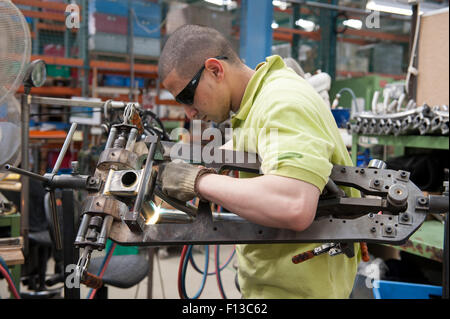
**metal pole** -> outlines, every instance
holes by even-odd
[[[449,223],[449,212],[445,215],[444,230],[444,234],[443,257],[443,280],[442,284],[443,290],[443,299],[449,299],[449,229],[448,231]],[[449,194],[448,169],[446,172],[446,180],[444,183],[444,191],[443,195],[448,196]]]
[[[30,96],[31,103],[41,104],[54,105],[65,107],[77,107],[98,108],[102,108],[106,102],[75,100],[63,98],[42,97],[40,96]],[[126,107],[127,103],[119,101],[112,101],[109,106],[114,109],[120,109]]]
[[[30,105],[28,99],[29,95],[24,93],[21,97],[21,103],[22,107],[21,114],[21,166],[23,170],[29,171],[29,155],[28,151],[29,145],[29,123]],[[21,225],[21,235],[24,241],[24,255],[27,256],[28,254],[29,214],[29,177],[22,175],[21,180],[22,187],[21,192],[21,201],[20,199],[21,207],[21,217],[20,221]]]
[[[152,291],[153,285],[153,264],[155,252],[155,248],[154,247],[150,247],[149,249],[148,247],[148,257],[149,269],[147,277],[147,299],[152,299],[153,295]]]
[[[412,66],[415,67],[417,66],[417,58],[414,45],[415,34],[416,34],[417,19],[419,12],[419,6],[417,2],[415,2],[412,6],[411,26],[410,28],[411,32],[410,34],[409,49],[410,57],[414,56]],[[417,82],[417,77],[413,74],[411,74],[410,77],[408,90],[409,94],[408,98],[411,99],[416,100]]]
[[[336,28],[337,13],[333,11],[320,7],[320,15],[319,20],[321,31],[321,37],[319,49],[319,53],[318,57],[319,68],[323,71],[327,73],[334,79],[336,71],[336,43],[337,39]],[[336,3],[336,0],[330,0],[334,3]],[[327,0],[320,0],[323,1]]]
[[[32,172],[22,169],[11,166],[8,164],[4,166],[5,169],[14,173],[19,174],[23,176],[34,178],[39,180],[43,182],[49,182],[49,180],[48,178]]]
[[[71,142],[77,126],[77,123],[72,123],[71,127],[68,133],[58,157],[54,167],[53,166],[52,174],[57,174],[59,170],[61,164],[69,147]]]
[[[88,36],[89,38],[88,29],[88,24],[89,18],[88,9],[89,5],[87,0],[82,0],[82,14],[81,29],[79,33],[81,37],[81,43],[80,48],[83,61],[83,70],[82,93],[82,97],[89,97],[89,76],[90,68],[88,46]],[[85,150],[89,148],[89,138],[90,127],[87,125],[83,125],[82,128],[83,136],[82,149]],[[98,79],[93,79],[94,82]]]
[[[241,13],[240,44],[240,56],[244,63],[251,68],[255,68],[260,63],[265,61],[265,58],[271,55],[272,43],[272,34],[273,32],[271,26],[273,19],[273,6],[271,0],[243,0],[241,3]]]
[[[128,37],[128,51],[130,62],[130,84],[129,99],[130,101],[134,101],[135,72],[134,71],[134,25],[135,13],[133,8],[132,7],[132,1],[128,0],[128,4],[129,8],[128,13],[129,20]]]
[[[70,54],[70,43],[71,31],[69,28],[65,28],[64,35],[64,56],[65,58],[69,58]],[[64,2],[68,5],[70,4],[70,0],[65,0]]]
[[[298,55],[299,47],[300,35],[298,34],[293,34],[293,38],[291,50],[291,55],[294,60],[298,61]],[[297,29],[300,27],[296,25],[296,21],[300,19],[301,15],[300,14],[300,5],[298,4],[293,4],[292,24],[291,23],[292,28]]]
[[[64,281],[64,299],[80,299],[80,288],[74,287],[69,288],[66,283],[68,278],[67,277],[73,274],[66,273],[67,266],[76,265],[79,257],[79,249],[73,245],[76,236],[75,229],[75,219],[78,218],[78,212],[75,212],[74,207],[74,197],[73,190],[68,190],[66,189],[62,191],[63,224],[63,237]]]

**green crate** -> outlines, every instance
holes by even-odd
[[[58,78],[62,78],[67,79],[71,77],[70,67],[57,65],[47,65],[47,76],[49,77]]]
[[[114,250],[113,255],[119,256],[120,255],[137,255],[139,252],[139,250],[137,246],[122,246],[118,244],[117,244]],[[106,252],[112,244],[112,241],[108,239],[106,247]]]

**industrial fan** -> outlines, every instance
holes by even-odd
[[[20,127],[21,120],[20,113],[21,109],[20,104],[14,96],[17,90],[22,84],[30,61],[31,51],[31,40],[29,28],[24,17],[18,8],[12,4],[10,0],[0,1],[0,168],[7,164],[18,165],[20,161],[21,130]],[[6,175],[0,172],[0,180]]]
[[[20,163],[21,139],[20,112],[20,104],[14,96],[8,96],[0,105],[0,167],[9,164],[16,166]],[[4,178],[6,174],[0,171],[0,181]]]
[[[29,63],[31,54],[31,38],[29,28],[24,17],[18,8],[12,4],[10,0],[0,1],[0,106],[8,96],[13,95],[22,84],[22,81]]]

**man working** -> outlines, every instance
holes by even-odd
[[[186,24],[170,36],[161,54],[159,62],[159,74],[165,88],[169,90],[184,107],[188,118],[220,123],[228,119],[232,111],[232,128],[256,132],[253,139],[243,133],[234,136],[234,149],[242,151],[255,152],[260,156],[263,175],[241,174],[239,179],[212,173],[207,169],[187,164],[169,163],[159,176],[163,191],[170,196],[186,201],[196,197],[214,202],[250,221],[264,226],[302,231],[308,227],[314,219],[319,197],[328,180],[333,164],[348,165],[352,164],[333,117],[321,98],[307,82],[286,66],[279,56],[269,57],[254,70],[243,64],[226,39],[217,31],[209,28]],[[352,289],[360,254],[355,244],[356,258],[348,258],[343,255],[332,257],[324,255],[297,265],[292,263],[291,258],[301,252],[315,248],[319,244],[264,244],[264,245],[238,245],[239,282],[243,298],[348,298]],[[277,129],[277,147],[271,146],[270,129]]]

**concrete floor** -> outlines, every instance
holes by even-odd
[[[178,288],[178,271],[180,259],[180,251],[171,246],[167,254],[162,248],[155,254],[153,266],[153,285],[152,289],[153,299],[179,299]],[[121,289],[109,286],[108,289],[108,299],[147,299],[147,288],[148,278],[146,277],[140,284],[128,289]],[[241,296],[235,285],[236,265],[237,265],[236,258],[234,255],[232,262],[221,272],[221,277],[225,293],[228,299],[239,299]],[[186,289],[188,296],[193,297],[201,285],[202,275],[195,271],[189,264],[186,279]],[[220,299],[221,297],[215,275],[209,275],[206,281],[205,287],[199,299]],[[234,245],[221,245],[220,252],[220,261],[222,265],[228,258],[232,252]],[[204,260],[204,254],[201,250],[201,246],[193,250],[195,261],[199,268],[203,270]],[[6,298],[9,296],[6,280],[0,280],[0,298]],[[214,246],[210,246],[209,263],[209,272],[213,272],[215,268],[214,251]],[[82,284],[80,293],[82,299],[86,298],[90,289]],[[53,271],[54,260],[50,259],[47,268],[49,272]],[[104,252],[98,252],[91,257],[104,256]],[[26,287],[21,284],[21,291],[26,291]],[[62,287],[61,283],[50,288]]]
[[[162,258],[161,253],[155,255],[153,267],[153,299],[179,299],[178,288],[178,271],[180,259],[180,251],[173,252],[169,249],[170,254],[167,258]],[[128,289],[108,288],[108,295],[110,299],[147,299],[147,284],[148,280],[146,277],[138,286]],[[221,273],[221,278],[227,298],[240,298],[241,296],[235,285],[235,279],[236,269],[232,268],[236,261],[236,257],[234,257],[230,263]],[[191,297],[195,295],[201,285],[202,275],[195,271],[189,264],[186,277],[186,293]],[[202,299],[220,299],[221,297],[215,275],[209,275],[206,281],[205,287],[200,297]],[[234,246],[227,245],[222,245],[220,250],[221,262],[222,264],[230,255]],[[197,249],[193,251],[195,261],[199,268],[203,270],[204,260],[204,253]],[[213,272],[215,268],[214,251],[214,247],[210,245],[209,262],[209,272]],[[87,292],[81,291],[82,296],[87,295]]]

